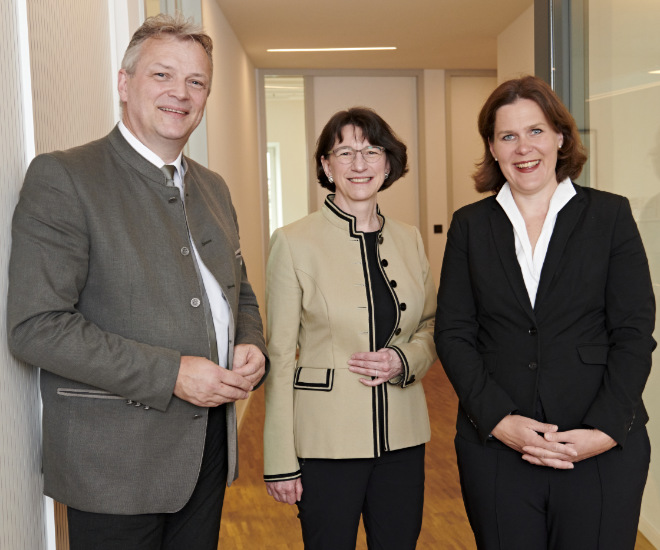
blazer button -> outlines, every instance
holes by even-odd
[[[395,331],[395,335],[400,335],[401,333],[401,328],[397,328]]]
[[[182,247],[180,251],[183,256],[187,256],[191,253],[190,252],[189,248],[184,246],[185,247]]]
[[[381,264],[383,267],[387,267],[388,265],[388,261],[385,259],[384,258],[381,262]]]
[[[537,334],[537,329],[535,327],[531,327],[529,330],[529,334],[533,336],[536,336]]]
[[[197,420],[198,419],[202,418],[202,415],[198,414],[194,414],[196,415],[193,415],[193,419]]]
[[[191,306],[195,308],[199,307],[201,303],[200,299],[195,297],[196,298],[192,298],[190,302]]]
[[[175,196],[173,196],[168,199],[169,204],[170,203],[174,203],[177,202],[177,197]]]
[[[536,370],[538,366],[536,362],[531,362],[528,364],[528,368],[531,370]]]
[[[401,311],[405,311],[407,308],[407,307],[406,303],[401,303],[400,305],[400,309]]]
[[[395,280],[391,280],[393,281],[390,281],[390,284],[392,288],[396,288],[397,286],[397,282]]]

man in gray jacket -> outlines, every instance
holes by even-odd
[[[237,477],[236,420],[234,403],[260,384],[266,373],[265,347],[257,302],[249,283],[240,249],[237,219],[223,178],[182,155],[183,147],[203,116],[212,78],[212,40],[199,28],[179,18],[160,16],[148,19],[132,37],[119,73],[118,87],[122,105],[122,120],[107,137],[80,147],[38,156],[29,167],[13,221],[8,304],[9,347],[17,357],[41,369],[43,412],[43,466],[46,494],[67,505],[71,549],[119,550],[216,549],[225,487]]]

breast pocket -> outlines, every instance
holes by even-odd
[[[294,377],[294,389],[313,391],[323,391],[328,392],[332,390],[334,382],[334,369],[313,368],[297,366]]]

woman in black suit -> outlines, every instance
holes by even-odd
[[[486,150],[475,177],[477,190],[494,194],[455,213],[449,230],[438,297],[435,338],[438,354],[459,398],[456,449],[464,502],[479,549],[524,550],[633,550],[650,455],[642,393],[651,367],[655,305],[647,259],[627,198],[573,184],[586,159],[573,118],[546,83],[530,76],[502,83],[488,98],[479,116],[479,129]]]

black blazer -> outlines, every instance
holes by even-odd
[[[627,198],[575,185],[577,194],[559,212],[542,271],[534,309],[529,299],[515,252],[514,232],[507,216],[494,195],[455,212],[448,235],[440,283],[434,337],[438,355],[459,398],[458,434],[472,441],[486,441],[494,426],[510,412],[534,418],[539,396],[547,422],[557,424],[561,431],[583,427],[599,428],[623,446],[629,432],[646,424],[648,417],[641,397],[650,369],[654,342],[655,303],[647,259]]]

